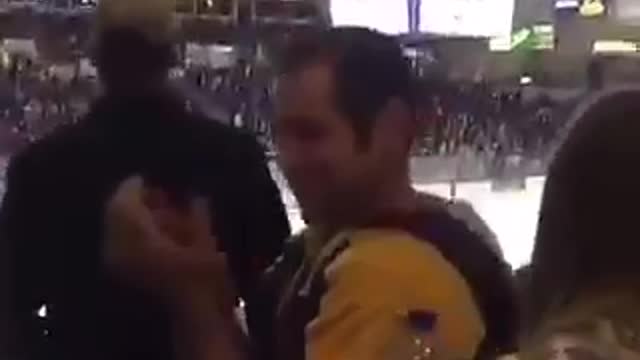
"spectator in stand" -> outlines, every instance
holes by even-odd
[[[181,207],[181,200],[196,195],[209,199],[214,211],[212,218],[221,247],[227,253],[236,287],[247,303],[249,326],[253,332],[259,322],[252,295],[257,278],[281,251],[281,245],[290,232],[280,195],[267,167],[262,149],[251,136],[186,111],[184,101],[169,89],[167,77],[172,61],[172,25],[173,1],[102,0],[97,15],[97,62],[105,93],[92,107],[86,119],[75,125],[65,127],[14,157],[8,172],[8,190],[0,212],[0,228],[2,243],[2,288],[0,292],[2,343],[5,347],[0,357],[11,359],[59,359],[160,360],[173,358],[173,345],[169,312],[152,296],[118,281],[102,270],[103,208],[110,194],[122,180],[134,174],[141,174],[146,184],[166,195],[150,199],[155,203]]]
[[[635,165],[640,155],[638,140],[640,136],[640,90],[626,90],[605,95],[594,102],[578,118],[575,126],[558,152],[549,170],[540,215],[528,286],[528,327],[531,335],[524,358],[544,359],[555,336],[560,335],[579,345],[575,352],[588,351],[603,359],[637,358],[640,353],[640,265],[638,259],[640,244],[634,236],[638,229],[637,207],[640,200],[640,173]]]
[[[448,359],[493,358],[501,353],[513,351],[518,316],[511,272],[491,245],[482,239],[482,223],[469,224],[457,217],[468,218],[469,209],[460,208],[452,215],[444,201],[413,190],[409,173],[409,150],[418,131],[410,70],[401,49],[391,37],[361,28],[334,28],[294,42],[286,53],[278,98],[277,142],[280,162],[310,226],[266,274],[266,282],[279,275],[284,279],[273,336],[260,344],[277,345],[271,359],[413,359],[433,354]],[[110,233],[108,265],[126,278],[178,301],[176,321],[181,325],[176,333],[191,359],[242,359],[244,350],[226,300],[231,289],[214,288],[211,284],[199,283],[193,269],[224,276],[223,259],[208,246],[207,216],[200,201],[193,203],[193,211],[186,221],[192,236],[176,236],[144,201],[145,188],[139,178],[124,182],[110,202],[108,218]],[[132,250],[151,263],[139,268],[130,259]],[[180,270],[180,262],[169,264],[164,260],[178,258],[192,264]],[[168,267],[177,279],[165,278]]]

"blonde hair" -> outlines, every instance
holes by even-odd
[[[139,32],[151,42],[156,44],[160,43],[171,42],[174,35],[177,29],[177,25],[174,15],[176,4],[176,0],[100,0],[96,18],[96,29],[98,34],[116,28],[127,28],[135,30]]]
[[[615,287],[585,294],[575,302],[563,308],[548,314],[540,326],[529,338],[523,339],[519,358],[523,360],[548,360],[549,346],[557,336],[571,338],[583,348],[606,359],[617,359],[621,353],[640,354],[640,314],[637,310],[640,303],[640,291],[636,289],[619,289]]]

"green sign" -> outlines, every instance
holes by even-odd
[[[511,37],[495,38],[490,40],[490,50],[495,51],[533,50],[550,50],[554,49],[554,30],[552,25],[548,24],[540,24],[529,27],[522,28],[512,33]]]

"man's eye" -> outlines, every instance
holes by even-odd
[[[313,141],[318,139],[322,137],[326,134],[326,131],[318,127],[310,126],[303,126],[296,129],[295,134],[300,140],[309,141]]]

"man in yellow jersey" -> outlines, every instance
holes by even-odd
[[[370,30],[359,28],[335,28],[306,36],[292,43],[283,58],[277,103],[278,119],[275,128],[280,163],[310,227],[291,242],[289,248],[265,276],[266,288],[276,293],[272,337],[251,340],[252,345],[261,348],[253,351],[259,359],[418,359],[437,358],[460,359],[488,358],[512,350],[517,329],[517,313],[508,270],[499,256],[473,229],[450,212],[447,202],[416,192],[412,187],[409,171],[411,146],[421,127],[416,116],[411,71],[399,45],[391,38]],[[233,323],[228,315],[229,307],[206,305],[222,303],[226,290],[195,287],[174,289],[171,298],[179,300],[177,322],[191,359],[243,358],[246,354],[234,339]],[[117,227],[127,227],[128,218],[147,218],[147,227],[154,228],[151,214],[142,204],[139,185],[129,183],[122,187],[111,204]],[[170,249],[193,254],[199,265],[207,264],[206,252],[194,245]],[[113,268],[127,270],[126,262],[116,256],[110,260]],[[154,242],[153,236],[141,236],[149,243],[176,244],[168,240]],[[116,245],[132,230],[113,237]],[[154,230],[136,232],[142,234],[160,233]]]

